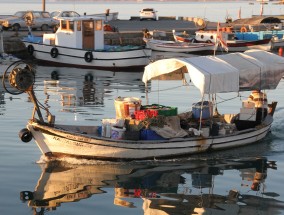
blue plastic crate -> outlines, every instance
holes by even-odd
[[[143,140],[165,140],[165,138],[164,138],[159,135],[154,131],[149,129],[141,129],[140,132],[140,139]]]

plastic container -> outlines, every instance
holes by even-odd
[[[141,104],[142,101],[138,98],[134,97],[117,97],[114,102],[115,106],[116,114],[116,118],[131,118],[131,116],[134,116],[135,111],[140,110]]]
[[[212,116],[213,112],[213,106],[211,102],[205,101],[203,103],[203,107],[202,104],[201,106],[202,102],[194,103],[192,108],[193,118],[195,119],[199,119],[201,115],[201,110],[202,112],[202,119],[208,119]]]
[[[140,132],[140,139],[143,140],[165,140],[165,138],[164,138],[159,135],[154,131],[149,129],[141,129]]]
[[[213,123],[210,131],[210,135],[213,136],[218,136],[219,134],[219,125],[217,123]]]
[[[134,116],[135,114],[135,119],[140,120],[144,120],[146,118],[152,118],[156,116],[158,116],[158,111],[156,110],[149,109],[145,110],[141,110],[135,111]]]
[[[111,129],[111,139],[115,139],[119,140],[120,139],[124,139],[124,134],[126,130],[126,128],[124,127],[122,128],[113,126]]]
[[[155,115],[170,116],[176,116],[178,111],[177,108],[178,107],[174,107],[166,106],[157,104],[153,104],[151,105],[146,105],[141,107],[141,109],[146,110],[152,111],[156,111],[158,113]]]
[[[124,127],[125,120],[123,119],[102,119],[102,128],[101,135],[102,137],[106,137],[110,138],[111,136],[111,129],[113,126],[118,127]]]

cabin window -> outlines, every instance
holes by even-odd
[[[84,20],[83,25],[84,36],[92,36],[94,33],[94,22],[92,21],[85,21]]]
[[[102,20],[97,20],[96,23],[96,30],[102,30]]]
[[[69,21],[69,29],[70,31],[74,31],[74,21]]]
[[[213,39],[213,35],[212,36],[211,34],[210,39]]]
[[[61,28],[62,30],[67,29],[67,21],[65,20],[61,20]]]
[[[201,39],[205,38],[204,37],[204,35],[201,35]]]
[[[77,31],[81,31],[81,21],[77,21]]]

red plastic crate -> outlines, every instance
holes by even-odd
[[[145,110],[139,110],[134,112],[135,118],[137,120],[144,120],[147,116],[147,111]]]
[[[158,112],[157,110],[153,110],[147,109],[149,110],[139,110],[134,112],[135,118],[137,120],[144,120],[146,118],[152,118],[156,116],[158,116]]]
[[[147,111],[146,109],[149,118],[152,118],[158,116],[158,110],[148,109]]]

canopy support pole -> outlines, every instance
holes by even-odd
[[[201,104],[201,109],[199,123],[199,131],[201,131],[202,122],[203,108],[204,98],[204,94],[203,92]]]

